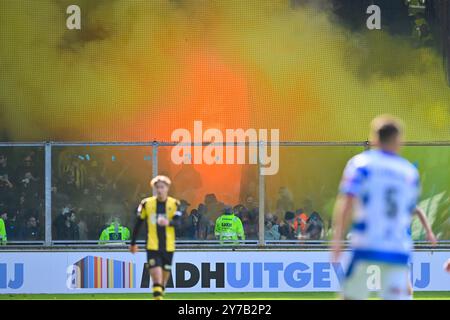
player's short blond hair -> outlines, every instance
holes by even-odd
[[[378,116],[372,120],[371,124],[370,137],[370,141],[378,141],[383,142],[383,133],[388,130],[396,131],[396,134],[403,135],[404,125],[402,120],[394,116],[387,114],[382,115]]]
[[[171,184],[171,180],[166,176],[162,175],[158,175],[152,179],[150,183],[151,187],[154,187],[158,182],[162,182],[168,185],[169,187]]]

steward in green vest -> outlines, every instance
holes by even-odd
[[[111,224],[103,230],[100,236],[99,243],[100,244],[105,244],[109,241],[125,241],[130,240],[130,232],[128,228],[121,225],[119,219],[115,218]]]
[[[4,220],[1,217],[0,219],[0,245],[5,245],[7,241],[7,236],[5,224]]]
[[[408,7],[408,12],[409,16],[414,16],[418,14],[424,13],[426,9],[426,0],[405,0],[405,2]]]
[[[408,14],[412,21],[413,26],[412,31],[412,37],[415,41],[415,46],[427,46],[433,44],[433,35],[430,27],[426,18],[426,10],[427,0],[405,0],[405,2],[408,7]]]
[[[237,240],[245,240],[245,236],[243,226],[241,221],[239,217],[235,216],[233,213],[232,208],[227,206],[224,211],[224,214],[219,217],[216,221],[215,226],[215,236],[220,240],[222,244],[238,244]]]

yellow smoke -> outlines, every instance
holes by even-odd
[[[366,140],[370,119],[381,113],[389,113],[402,117],[406,124],[407,140],[450,140],[450,89],[445,82],[441,58],[438,52],[429,48],[414,48],[407,39],[391,36],[386,30],[352,33],[331,20],[329,12],[319,12],[306,6],[293,11],[288,0],[110,0],[18,0],[0,2],[0,129],[11,140],[132,140],[170,139],[170,132],[181,126],[191,129],[193,120],[206,120],[206,126],[262,128],[279,128],[282,140]],[[270,189],[276,194],[278,186],[291,184],[302,195],[321,192],[308,175],[303,178],[309,182],[290,182],[304,164],[299,160],[283,160],[283,150],[281,163],[282,171]],[[77,3],[82,9],[82,31],[65,29],[66,6]],[[330,170],[341,169],[347,153],[332,156],[340,161],[311,160],[319,169],[312,170],[310,175],[325,174],[320,165],[328,165]],[[231,97],[240,93],[237,106]],[[198,73],[188,71],[198,66],[202,70]],[[221,75],[226,75],[226,80],[220,82]],[[229,81],[236,82],[232,90]]]
[[[251,0],[207,1],[137,1],[117,0],[113,1],[19,0],[0,3],[0,82],[1,127],[11,139],[94,139],[125,140],[133,136],[131,126],[143,128],[150,118],[157,116],[174,96],[188,94],[189,87],[176,91],[191,53],[197,50],[216,53],[227,66],[245,68],[251,118],[249,126],[267,128],[280,128],[283,139],[323,140],[365,140],[368,121],[377,114],[387,112],[401,116],[409,127],[408,140],[448,139],[450,135],[450,90],[445,83],[440,55],[431,49],[414,49],[406,39],[394,38],[384,31],[369,31],[353,34],[331,21],[328,13],[306,8],[291,10],[288,1]],[[77,3],[82,9],[82,31],[65,29],[66,6]]]

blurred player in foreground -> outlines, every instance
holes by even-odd
[[[175,249],[175,227],[181,222],[181,213],[178,209],[179,205],[179,201],[167,195],[172,181],[166,176],[157,176],[151,180],[151,185],[157,195],[142,200],[137,210],[137,221],[133,231],[130,249],[131,253],[135,254],[138,250],[136,243],[138,233],[144,221],[147,223],[147,261],[153,285],[153,298],[160,301],[163,297],[167,282],[170,276],[173,256]]]
[[[357,155],[347,163],[340,186],[340,194],[336,203],[334,215],[334,238],[332,254],[332,261],[337,263],[341,254],[341,244],[348,226],[352,221],[351,251],[351,259],[343,284],[343,299],[365,299],[369,297],[368,278],[368,270],[379,270],[380,280],[379,291],[383,299],[412,299],[408,267],[411,257],[413,245],[410,230],[412,215],[417,214],[427,233],[427,239],[435,243],[435,238],[423,212],[415,206],[420,193],[419,174],[415,166],[398,155],[402,143],[403,131],[401,121],[387,114],[373,119],[371,126],[371,141],[375,148]]]

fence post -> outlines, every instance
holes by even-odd
[[[45,246],[52,246],[52,215],[51,217],[52,209],[52,196],[51,192],[52,184],[52,142],[46,142],[44,151],[45,153],[45,182],[44,186],[45,190]]]
[[[159,143],[156,141],[155,140],[152,144],[152,177],[154,177],[158,175],[158,149]]]
[[[153,141],[152,146],[152,178],[156,177],[158,174],[158,148],[159,144],[157,141]],[[154,190],[152,190],[154,196]]]
[[[265,181],[263,173],[262,175],[261,161],[262,163],[261,158],[262,152],[258,152],[258,170],[259,182],[258,186],[259,194],[258,199],[259,197],[259,203],[258,232],[259,235],[258,240],[258,245],[261,246],[265,246],[264,227],[265,205]],[[260,141],[258,148],[260,148],[265,147],[264,142]]]

